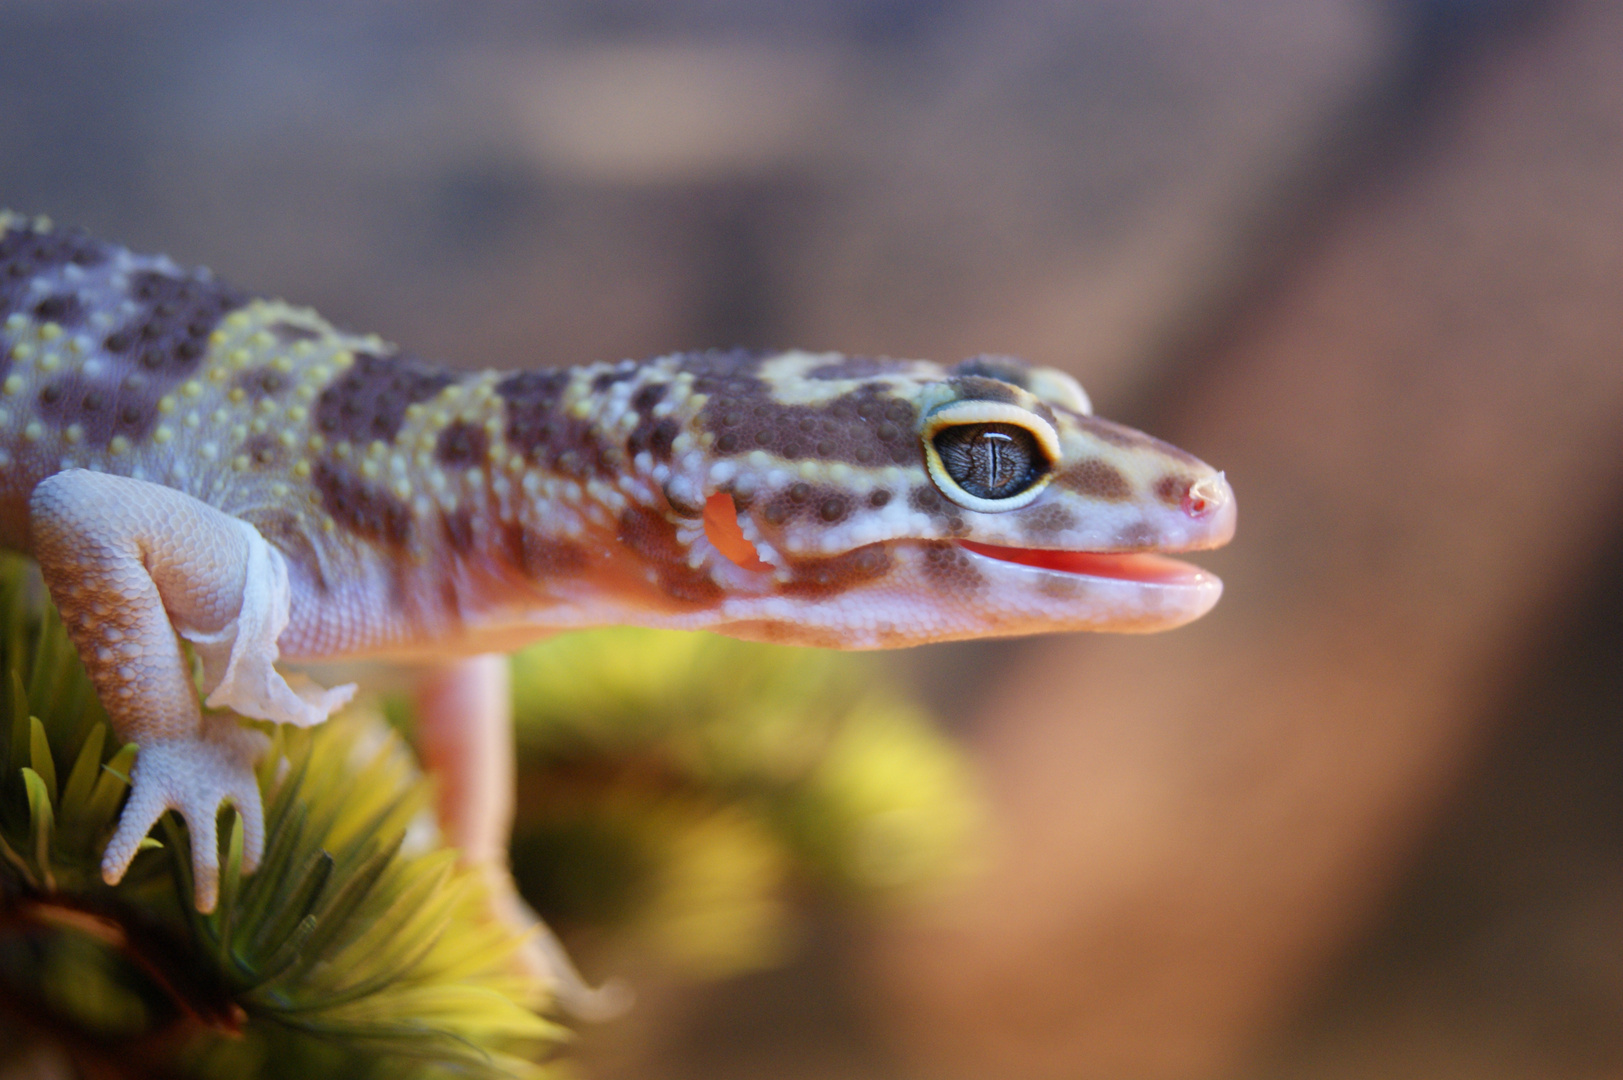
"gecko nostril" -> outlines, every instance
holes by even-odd
[[[1223,473],[1219,473],[1215,476],[1205,477],[1190,484],[1181,501],[1181,508],[1190,517],[1203,518],[1220,509],[1229,501],[1229,490]]]

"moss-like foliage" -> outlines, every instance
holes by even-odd
[[[514,657],[514,684],[521,780],[513,859],[520,884],[549,921],[702,976],[724,975],[772,963],[793,945],[795,918],[790,899],[811,888],[845,903],[901,902],[965,868],[979,816],[967,769],[955,746],[882,675],[882,663],[868,655],[762,645],[710,635],[619,628],[558,637]]]
[[[8,558],[0,569],[0,793],[0,998],[18,1026],[45,1033],[86,1072],[236,1077],[541,1075],[534,1062],[561,1034],[533,1010],[543,991],[513,963],[514,935],[487,915],[480,878],[458,869],[454,852],[413,838],[428,790],[383,719],[359,709],[309,732],[278,730],[259,779],[266,798],[268,850],[257,874],[241,874],[242,825],[230,814],[220,904],[206,917],[192,909],[187,835],[171,814],[119,887],[109,889],[98,877],[99,853],[116,820],[135,747],[118,746],[62,628],[25,563]]]

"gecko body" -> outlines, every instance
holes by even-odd
[[[509,650],[557,630],[614,623],[708,630],[764,640],[844,648],[881,648],[955,639],[1076,629],[1153,630],[1190,621],[1217,602],[1216,577],[1160,554],[1220,546],[1234,531],[1234,498],[1222,475],[1183,451],[1092,415],[1085,393],[1068,375],[995,356],[956,365],[802,352],[706,352],[520,373],[442,371],[373,336],[339,331],[310,310],[246,293],[206,273],[0,211],[0,544],[34,554],[119,736],[140,746],[130,796],[103,871],[115,882],[164,808],[180,809],[192,833],[199,907],[212,907],[218,870],[213,815],[226,799],[244,815],[248,866],[257,861],[263,826],[250,767],[259,738],[201,713],[176,635],[201,657],[206,702],[255,718],[316,724],[349,695],[283,679],[273,662],[371,656],[432,660]],[[487,687],[496,669],[477,661],[439,680],[427,739],[464,790],[504,766],[502,696]],[[496,860],[505,805],[469,811],[465,795],[452,833]]]

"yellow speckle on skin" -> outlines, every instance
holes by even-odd
[[[271,485],[271,494],[278,499],[285,498],[289,495],[291,489],[285,482],[277,481]]]
[[[247,349],[239,348],[229,352],[227,359],[233,365],[239,367],[243,367],[250,363],[252,358],[250,353]]]
[[[32,442],[37,441],[44,436],[44,426],[38,421],[30,421],[25,427],[23,433],[25,440]]]
[[[11,353],[12,358],[17,361],[25,362],[31,359],[35,353],[35,347],[31,344],[27,342],[20,342],[13,346]]]
[[[213,442],[205,442],[199,449],[199,456],[208,461],[213,461],[217,459],[219,455],[219,449],[217,444]]]
[[[240,424],[234,424],[230,430],[230,437],[235,442],[240,442],[246,439],[249,433],[246,425]]]
[[[309,477],[313,471],[310,462],[304,459],[301,459],[294,463],[292,470],[293,475],[301,479]]]
[[[214,382],[223,382],[227,378],[229,373],[227,369],[224,365],[215,365],[210,368],[208,372],[208,378]]]
[[[29,322],[28,318],[20,312],[11,314],[6,320],[4,326],[8,333],[15,334],[22,332],[27,326]],[[0,235],[4,235],[1,231]]]
[[[273,347],[275,343],[275,339],[271,334],[264,330],[259,330],[252,334],[248,340],[248,344],[254,348],[264,350]]]
[[[42,341],[52,341],[62,336],[63,332],[61,325],[52,322],[47,322],[40,327],[39,336]]]
[[[351,351],[342,349],[335,352],[332,356],[332,363],[340,369],[346,369],[354,364],[354,355]]]
[[[246,471],[250,466],[250,461],[247,455],[243,454],[239,454],[234,457],[232,461],[232,467],[238,471]]]
[[[246,391],[240,387],[234,387],[228,393],[227,398],[234,404],[241,404],[246,398]]]
[[[127,437],[121,435],[117,435],[110,441],[108,449],[110,453],[114,455],[119,455],[127,452],[130,448],[130,443]]]
[[[261,417],[256,417],[251,422],[249,426],[250,431],[256,435],[262,435],[268,432],[268,424],[267,420]]]
[[[172,428],[166,425],[160,425],[153,431],[153,438],[154,442],[160,445],[168,443],[172,440],[174,433]]]
[[[196,380],[189,380],[181,385],[181,392],[185,397],[194,399],[200,396],[203,392],[204,387],[200,381]]]
[[[360,471],[363,477],[369,480],[373,480],[377,479],[381,472],[381,468],[376,460],[368,459],[363,462],[360,468]]]
[[[295,432],[288,429],[284,429],[279,433],[278,438],[279,443],[289,449],[293,449],[297,443],[297,436]]]
[[[412,487],[409,481],[404,478],[400,478],[395,481],[392,489],[394,493],[398,498],[405,499],[410,497],[412,493]]]
[[[319,453],[325,448],[325,440],[323,436],[316,434],[310,436],[307,442],[307,445],[310,451]]]
[[[68,443],[73,444],[79,443],[83,439],[84,431],[82,424],[74,423],[68,426],[64,432],[64,437]]]
[[[22,391],[24,384],[24,380],[19,376],[14,374],[7,377],[4,382],[0,387],[7,396],[14,396]]]
[[[272,399],[267,397],[259,400],[256,407],[260,413],[269,416],[274,415],[278,410],[278,404]]]
[[[159,399],[157,407],[159,412],[166,415],[172,414],[177,407],[177,403],[172,395],[167,395]]]
[[[52,371],[60,366],[62,359],[59,353],[52,351],[47,351],[41,355],[38,361],[38,367],[44,371]]]
[[[191,429],[196,429],[200,427],[201,423],[201,415],[195,410],[188,413],[184,418],[183,422],[185,426]]]
[[[293,405],[288,410],[288,416],[289,420],[295,423],[301,423],[307,419],[308,415],[308,411],[305,407],[298,405]]]

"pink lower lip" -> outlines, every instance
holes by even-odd
[[[1139,553],[1096,553],[1002,547],[962,540],[958,544],[971,551],[993,559],[1055,571],[1100,578],[1158,584],[1189,584],[1208,577],[1205,571],[1191,564],[1159,555]]]

